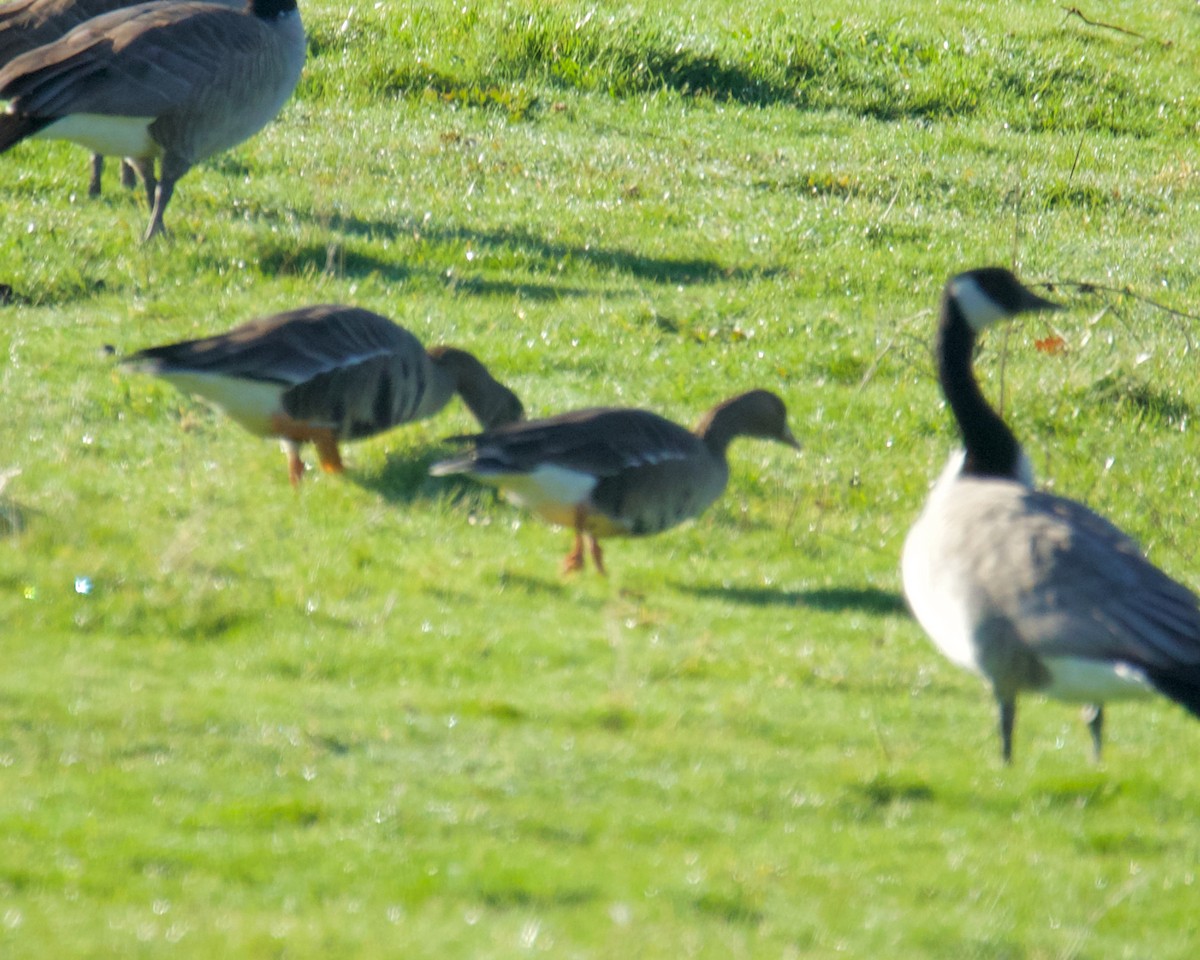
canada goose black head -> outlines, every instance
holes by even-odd
[[[1018,478],[1027,472],[1020,446],[1011,430],[982,395],[972,369],[973,352],[978,334],[994,323],[1028,312],[1062,309],[1060,305],[1037,295],[1022,284],[1011,271],[1001,267],[986,267],[959,273],[946,283],[942,296],[937,343],[937,356],[939,381],[962,434],[965,455],[962,472],[970,475]]]

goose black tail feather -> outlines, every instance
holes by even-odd
[[[1200,663],[1159,670],[1147,669],[1146,673],[1153,686],[1164,695],[1175,701],[1200,719]]]
[[[42,118],[19,114],[11,114],[5,113],[0,115],[0,153],[5,152],[13,146],[52,123],[54,118]]]

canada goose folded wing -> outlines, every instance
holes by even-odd
[[[1195,595],[1147,561],[1135,542],[1109,522],[1080,503],[1012,483],[960,481],[947,503],[947,515],[961,542],[946,552],[974,586],[973,608],[1012,623],[1022,643],[1041,658],[1065,657],[1096,661],[1120,661],[1144,670],[1200,663],[1200,612]],[[956,511],[965,520],[961,525],[952,521]]]
[[[274,66],[264,62],[263,57],[283,59],[283,50],[262,41],[270,29],[258,18],[246,16],[220,4],[201,2],[154,2],[116,11],[90,20],[53,45],[39,47],[13,60],[0,74],[0,93],[9,98],[21,97],[21,109],[25,114],[54,117],[70,114],[157,117],[192,106],[217,84],[221,93],[253,81]]]

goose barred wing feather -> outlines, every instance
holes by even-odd
[[[942,555],[970,585],[968,600],[978,621],[994,617],[1015,625],[1022,642],[1040,656],[1124,661],[1146,670],[1151,676],[1158,670],[1190,667],[1200,671],[1200,610],[1195,596],[1148,561],[1131,538],[1082,504],[1019,485],[961,479],[947,498],[944,530],[959,544],[947,544]],[[989,550],[967,549],[982,542],[990,544]]]
[[[430,387],[430,365],[423,352],[419,354],[403,351],[372,355],[363,355],[334,369],[317,375],[285,391],[281,398],[284,411],[295,420],[331,426],[342,439],[359,439],[417,418]]]
[[[475,449],[456,463],[469,458],[472,473],[527,473],[543,466],[551,466],[604,478],[637,468],[694,457],[703,445],[690,431],[649,411],[605,408],[575,411],[541,420],[524,422],[468,438],[475,442]]]
[[[228,377],[267,381],[294,387],[331,372],[394,356],[410,357],[412,363],[426,354],[415,336],[385,318],[366,310],[335,305],[321,305],[302,308],[249,322],[224,334],[147,349],[130,356],[126,362],[157,374],[176,372],[209,373]]]

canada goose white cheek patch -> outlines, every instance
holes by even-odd
[[[978,333],[992,324],[1011,315],[986,294],[977,282],[972,277],[960,277],[951,282],[950,287],[952,297],[958,304],[968,324]]]
[[[155,156],[161,151],[148,134],[148,128],[155,118],[151,117],[128,117],[85,114],[72,114],[47,126],[32,136],[37,139],[64,139],[77,143],[103,155],[141,157]]]

